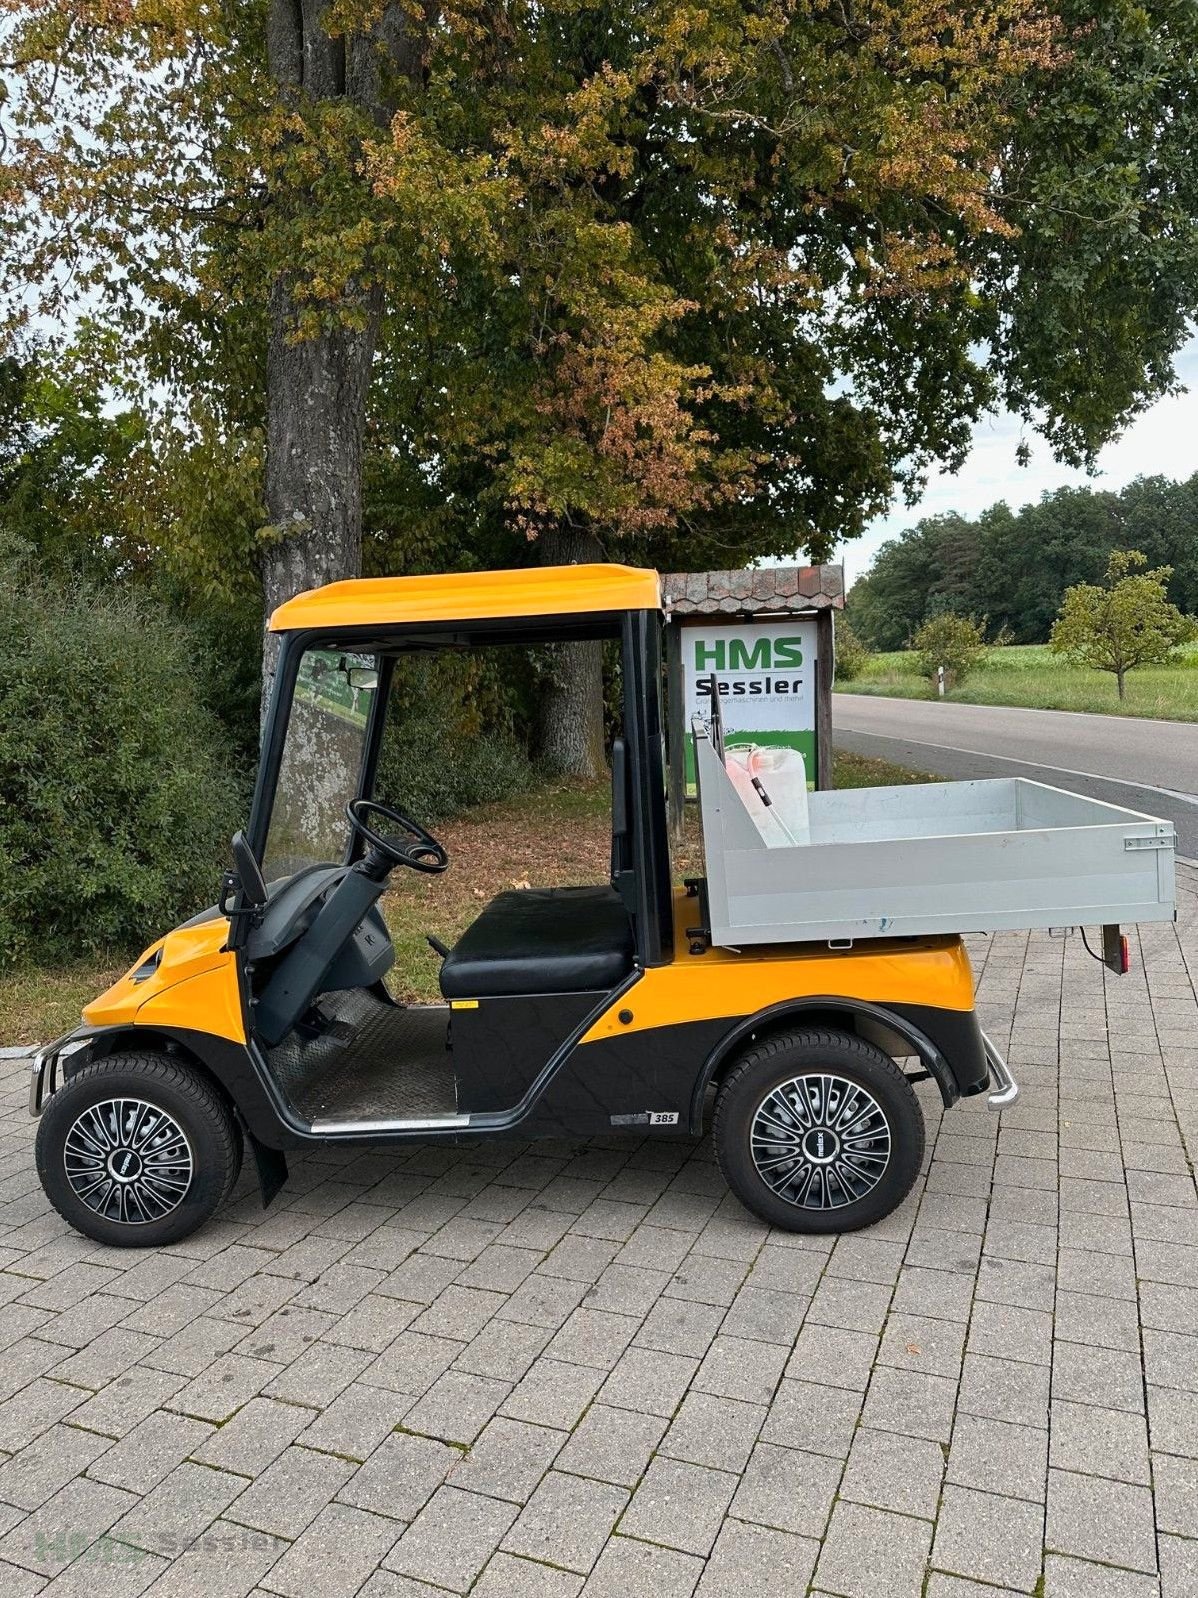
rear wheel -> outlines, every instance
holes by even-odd
[[[851,1034],[805,1028],[766,1039],[742,1055],[721,1086],[715,1107],[713,1138],[717,1160],[730,1187],[750,1210],[775,1226],[800,1232],[828,1233],[852,1230],[878,1222],[900,1204],[913,1185],[924,1152],[925,1128],[919,1103],[903,1072],[877,1047]]]
[[[116,1054],[83,1066],[49,1099],[39,1124],[36,1145],[37,1170],[44,1189],[56,1209],[75,1229],[98,1242],[121,1247],[148,1247],[179,1241],[206,1222],[230,1193],[240,1169],[243,1145],[228,1104],[206,1077],[172,1057],[158,1053]]]

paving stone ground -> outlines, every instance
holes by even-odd
[[[727,1598],[764,1592],[844,1598],[1194,1598],[1198,1593],[1198,1208],[1192,1164],[1198,1139],[1198,873],[1183,868],[1178,927],[1143,929],[1134,973],[1118,980],[1089,959],[1078,940],[1008,934],[973,944],[982,1019],[1008,1053],[1024,1094],[1000,1119],[976,1102],[941,1116],[936,1095],[920,1087],[930,1129],[927,1169],[903,1209],[875,1230],[825,1242],[767,1230],[726,1194],[706,1142],[584,1142],[371,1152],[328,1148],[296,1162],[285,1194],[264,1213],[245,1179],[229,1209],[199,1235],[172,1249],[108,1252],[66,1230],[34,1180],[24,1065],[4,1065],[0,1197],[0,1593],[178,1598],[433,1598],[444,1591],[487,1598]]]

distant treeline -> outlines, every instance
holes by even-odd
[[[857,634],[875,650],[903,649],[924,621],[945,611],[988,620],[987,636],[1005,635],[1011,643],[1045,642],[1066,588],[1076,583],[1100,581],[1113,548],[1142,550],[1152,566],[1173,566],[1170,597],[1187,614],[1198,614],[1198,473],[1180,483],[1160,476],[1139,478],[1119,493],[1067,487],[1044,495],[1039,502],[1014,511],[1000,501],[972,521],[952,513],[924,519],[883,545],[867,575],[852,585],[847,611]]]

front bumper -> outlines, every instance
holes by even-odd
[[[1012,1105],[1019,1096],[1019,1087],[1004,1058],[984,1029],[981,1034],[993,1090],[988,1095],[987,1101],[990,1108],[997,1111]]]
[[[33,1056],[30,1069],[29,1112],[35,1118],[40,1115],[46,1101],[62,1084],[62,1062],[86,1049],[92,1041],[92,1034],[84,1029],[78,1028],[38,1050]]]

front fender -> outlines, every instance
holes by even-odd
[[[151,1025],[158,1028],[177,1028],[206,1033],[222,1040],[245,1045],[246,1033],[236,954],[227,947],[229,924],[225,917],[177,928],[146,950],[126,974],[84,1008],[82,1018],[86,1025],[95,1029],[124,1025]]]
[[[303,1144],[302,1128],[291,1126],[289,1111],[248,1047],[209,1032],[149,1023],[148,1017],[142,1022],[100,1027],[85,1024],[41,1050],[33,1057],[29,1101],[30,1114],[39,1115],[47,1097],[82,1064],[122,1051],[163,1050],[193,1063],[222,1089],[253,1137],[274,1150]]]

